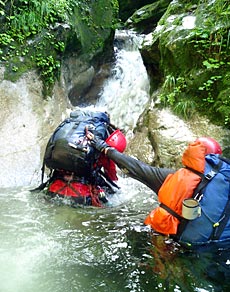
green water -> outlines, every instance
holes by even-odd
[[[230,270],[229,272],[230,255],[228,251],[208,252],[191,252],[183,250],[179,245],[161,236],[152,234],[143,226],[143,221],[154,202],[150,192],[129,180],[124,188],[125,192],[118,194],[113,203],[115,207],[103,209],[89,208],[73,208],[63,205],[52,204],[44,199],[42,194],[33,194],[24,189],[13,190],[9,189],[0,190],[0,236],[1,240],[0,249],[0,292],[6,292],[87,292],[96,291],[100,292],[153,291],[229,291]]]

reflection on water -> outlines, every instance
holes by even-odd
[[[143,225],[143,220],[154,202],[150,196],[150,192],[132,180],[127,180],[123,193],[117,194],[113,208],[98,209],[94,208],[72,208],[67,206],[51,204],[44,199],[42,194],[32,194],[27,190],[0,190],[0,210],[1,214],[0,229],[1,244],[0,249],[0,291],[7,292],[42,292],[64,292],[77,291],[82,292],[101,291],[105,292],[146,291],[228,291],[230,287],[230,273],[229,269],[230,259],[229,252],[224,250],[214,253],[185,251],[177,244],[161,236],[152,234]]]

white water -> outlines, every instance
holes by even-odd
[[[107,110],[111,115],[111,122],[125,131],[128,137],[132,136],[132,131],[136,125],[138,119],[144,110],[149,99],[149,91],[150,87],[147,73],[138,48],[141,41],[140,35],[139,37],[129,31],[118,31],[115,36],[115,41],[116,61],[112,70],[112,76],[105,82],[101,96],[96,106],[98,108]]]

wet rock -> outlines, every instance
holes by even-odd
[[[132,155],[141,160],[154,166],[176,168],[181,167],[181,155],[189,143],[194,141],[197,138],[201,136],[209,136],[214,138],[221,144],[224,154],[228,156],[230,139],[230,131],[219,126],[213,125],[209,119],[196,115],[191,121],[185,121],[176,116],[168,109],[159,109],[151,106],[139,119],[134,138],[130,140],[126,153]]]

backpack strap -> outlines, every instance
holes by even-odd
[[[98,171],[99,175],[100,175],[106,179],[106,181],[108,181],[110,184],[118,189],[120,189],[120,187],[113,181],[100,169]],[[107,182],[106,182],[108,186],[111,187]]]
[[[217,165],[213,166],[211,170],[205,175],[203,173],[203,177],[201,181],[196,188],[193,193],[193,198],[198,200],[199,201],[202,197],[203,196],[202,192],[207,185],[216,175],[219,171],[223,163],[221,160],[220,160]]]
[[[219,159],[227,163],[228,164],[230,164],[230,159],[227,158],[222,156],[219,156]]]
[[[77,128],[80,123],[80,121],[72,119],[67,119],[64,124],[71,122],[72,122],[74,123],[72,129],[71,127],[68,133],[67,132],[66,138],[70,138]]]
[[[182,221],[184,218],[178,214],[173,210],[166,205],[162,203],[161,202],[159,206],[175,217],[180,221]]]
[[[70,123],[71,119],[70,118],[66,118],[63,122],[62,121],[54,131],[51,137],[50,138],[50,142],[52,143],[54,139],[55,135],[66,123]]]
[[[42,172],[41,177],[41,184],[37,187],[34,189],[30,190],[30,192],[39,192],[43,190],[47,185],[48,184],[53,180],[52,176],[51,176],[53,171],[51,169],[48,180],[45,182],[43,182],[44,178],[45,165],[43,162],[43,165],[41,169]]]

